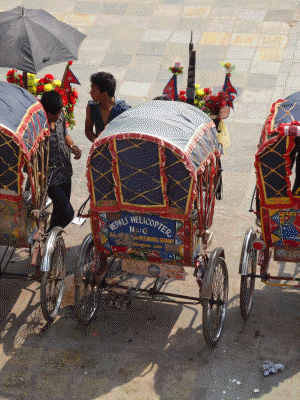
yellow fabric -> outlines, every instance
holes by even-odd
[[[225,124],[223,120],[220,120],[218,128],[217,136],[219,143],[221,143],[223,147],[224,153],[225,155],[226,153],[226,149],[230,147],[230,137]]]

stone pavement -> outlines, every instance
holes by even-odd
[[[59,19],[76,27],[88,35],[80,49],[78,61],[71,68],[81,83],[79,89],[79,105],[76,109],[77,126],[71,134],[83,150],[82,160],[73,162],[74,170],[72,202],[77,210],[87,195],[84,167],[90,146],[83,133],[86,103],[89,98],[89,75],[100,70],[112,72],[118,80],[117,95],[133,106],[161,94],[171,74],[166,70],[177,61],[183,65],[185,73],[179,77],[179,89],[186,88],[190,31],[194,31],[194,44],[197,52],[196,69],[196,83],[218,89],[224,83],[224,73],[218,61],[229,61],[237,67],[231,81],[238,91],[234,110],[226,122],[233,143],[223,160],[224,176],[224,200],[216,204],[213,247],[224,246],[230,279],[230,303],[223,336],[216,350],[207,350],[202,333],[201,309],[177,305],[133,303],[131,311],[124,313],[103,306],[96,321],[86,331],[77,325],[73,315],[71,290],[67,290],[60,316],[51,327],[45,328],[40,311],[38,285],[11,281],[1,281],[0,319],[1,323],[0,399],[100,399],[161,400],[192,399],[198,400],[241,399],[298,399],[298,385],[300,374],[299,339],[299,293],[264,286],[257,282],[253,312],[246,326],[242,326],[239,311],[239,289],[238,264],[244,233],[254,222],[248,211],[255,180],[253,172],[253,158],[261,129],[273,101],[297,91],[300,85],[299,67],[300,15],[299,1],[293,0],[145,0],[95,1],[23,0],[24,7],[46,9]],[[81,229],[72,225],[67,228],[68,270],[72,273],[80,243],[90,230],[87,222]],[[284,372],[264,379],[261,365],[268,359],[285,364]],[[186,283],[173,286],[180,293],[192,293],[197,287],[190,276]],[[65,65],[59,64],[41,71],[38,76],[51,72],[58,78],[62,76]],[[25,269],[29,254],[21,249],[15,258],[15,265]],[[0,0],[0,11],[19,6],[19,1]],[[272,268],[292,272],[290,264],[273,264]],[[4,80],[6,69],[0,69],[0,79]],[[66,285],[71,288],[72,278],[71,274]]]

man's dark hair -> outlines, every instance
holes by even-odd
[[[156,97],[152,100],[159,100],[172,101],[172,100],[165,96],[159,96],[157,97]]]
[[[46,113],[50,113],[53,115],[55,115],[60,112],[63,108],[63,104],[61,96],[58,92],[54,91],[50,91],[48,92],[44,92],[41,99],[41,102],[46,112]]]
[[[91,83],[92,84],[96,85],[99,89],[101,93],[106,92],[110,98],[115,96],[116,84],[116,80],[112,74],[105,72],[99,72],[91,75],[90,79]]]

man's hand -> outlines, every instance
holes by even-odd
[[[72,154],[74,154],[74,159],[77,160],[81,158],[82,151],[76,146],[73,146],[71,150]]]

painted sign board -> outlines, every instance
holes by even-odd
[[[142,261],[159,262],[176,262],[176,253],[180,256],[183,252],[183,244],[176,232],[176,221],[149,214],[146,215],[123,212],[118,213],[106,213],[109,240],[112,251],[119,254],[125,254],[131,258]]]

